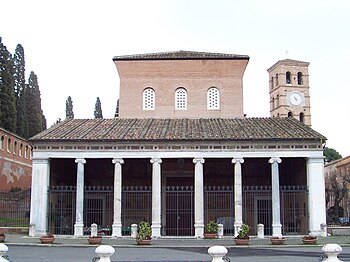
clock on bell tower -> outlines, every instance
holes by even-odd
[[[271,117],[293,117],[311,127],[310,99],[309,90],[309,78],[308,69],[309,63],[305,62],[288,59],[280,60],[267,70],[269,74],[269,84],[270,106],[270,113]]]

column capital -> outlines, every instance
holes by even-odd
[[[193,159],[193,163],[195,164],[199,163],[204,164],[205,161],[204,158],[197,157]]]
[[[116,163],[120,164],[124,164],[124,160],[121,158],[113,158],[112,161],[113,164],[117,164]]]
[[[35,163],[38,164],[47,164],[51,161],[50,160],[49,158],[35,158],[37,157],[31,159],[33,164]]]
[[[76,160],[75,158],[75,163],[77,163],[86,164],[86,160],[83,158],[77,158]]]
[[[282,162],[281,158],[277,157],[271,157],[268,162],[271,164],[275,163],[276,162],[278,164]]]
[[[233,158],[231,161],[232,164],[234,164],[238,163],[243,164],[244,163],[244,159],[242,158]]]
[[[321,157],[313,157],[307,158],[307,164],[312,163],[320,163],[324,164],[324,158],[323,156]]]
[[[152,164],[155,163],[161,164],[162,163],[162,159],[160,158],[152,158],[150,161]]]

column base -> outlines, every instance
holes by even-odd
[[[122,235],[122,224],[120,223],[114,223],[112,226],[112,237],[121,237]]]
[[[281,237],[282,235],[282,230],[281,232],[282,225],[280,224],[272,224],[272,236],[275,237]]]
[[[203,236],[204,234],[204,224],[196,224],[194,225],[195,231],[195,237],[201,238],[205,237]]]
[[[234,237],[237,237],[238,236],[238,232],[239,232],[243,223],[242,221],[236,221],[238,222],[234,222]]]
[[[161,236],[161,225],[159,224],[153,224],[151,225],[152,231],[152,238],[156,238]]]
[[[83,222],[76,222],[74,226],[74,236],[83,236],[83,232],[84,234],[83,230],[84,226]]]

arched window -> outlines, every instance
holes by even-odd
[[[211,110],[220,109],[220,96],[219,91],[216,87],[212,87],[208,89],[207,94],[207,109]]]
[[[286,84],[291,84],[291,74],[288,70],[286,73]]]
[[[15,154],[17,154],[17,141],[14,141],[14,145],[13,152]]]
[[[271,89],[275,88],[274,87],[274,77],[272,77],[271,80]]]
[[[26,145],[25,150],[24,154],[25,152],[24,157],[27,158],[28,158],[28,153],[29,147],[27,146]]]
[[[292,112],[288,112],[288,117],[293,117],[293,113]]]
[[[11,150],[11,138],[8,138],[7,145],[7,151],[10,152]]]
[[[151,88],[145,88],[143,92],[143,110],[154,110],[155,108],[155,91]]]
[[[276,87],[279,85],[278,78],[278,74],[277,72],[275,77]]]
[[[275,99],[276,98],[272,97],[272,109],[276,108],[275,107]]]
[[[304,114],[302,111],[299,116],[299,118],[300,122],[304,123]]]
[[[187,93],[186,89],[182,88],[178,88],[175,92],[175,109],[182,110],[186,110],[187,108]]]
[[[0,145],[0,149],[2,149],[3,151],[4,147],[4,136],[1,136]]]
[[[302,72],[298,72],[297,75],[297,84],[299,85],[303,85],[303,76]]]
[[[21,142],[19,149],[19,156],[23,156],[23,145]]]
[[[276,101],[276,108],[280,107],[279,106],[279,94],[277,94]]]

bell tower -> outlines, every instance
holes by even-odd
[[[308,69],[309,63],[305,62],[288,59],[280,60],[267,70],[269,74],[269,84],[270,106],[270,117],[293,117],[311,127],[310,99],[309,90],[309,78]]]

